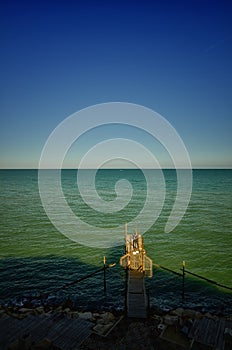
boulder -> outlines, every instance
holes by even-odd
[[[177,316],[167,315],[165,316],[164,317],[164,321],[165,325],[174,325],[178,324],[178,321],[179,317]]]
[[[4,309],[0,309],[0,317],[1,317],[6,314],[5,310]]]
[[[93,330],[100,335],[103,335],[107,333],[113,325],[113,324],[111,321],[110,323],[101,325],[102,324],[97,324],[97,325],[93,327]]]
[[[58,306],[55,310],[55,311],[59,312],[63,311],[63,307],[62,306]]]
[[[115,320],[115,316],[110,312],[106,312],[100,315],[100,319],[102,319],[104,324],[108,324],[108,323],[113,321]]]
[[[175,316],[182,317],[182,315],[184,311],[184,309],[182,308],[178,308],[174,310],[172,310],[170,314]]]
[[[194,319],[196,316],[196,311],[191,309],[188,309],[184,310],[184,311],[182,316],[186,318],[189,318]]]
[[[63,312],[68,314],[71,310],[69,309],[71,308],[65,308],[63,311]]]
[[[205,314],[204,313],[204,317],[205,317],[216,320],[218,317],[215,315],[213,315],[208,312]]]
[[[42,306],[40,306],[35,309],[37,313],[41,314],[44,313],[44,307]]]
[[[36,315],[36,313],[35,309],[27,308],[20,308],[18,311],[18,313],[22,315],[22,314],[26,316],[29,315]]]
[[[79,315],[80,318],[88,320],[92,320],[93,318],[93,316],[91,312],[80,312]]]
[[[22,319],[27,317],[27,314],[23,314],[22,312],[22,314],[16,313],[12,313],[8,315],[10,316],[17,319]]]
[[[78,311],[75,311],[71,312],[71,317],[74,318],[78,318],[79,316],[79,312]]]
[[[166,325],[162,323],[160,323],[157,328],[159,332],[161,332],[165,330],[166,329]]]

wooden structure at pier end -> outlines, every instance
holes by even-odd
[[[152,277],[152,261],[146,254],[144,247],[143,237],[136,230],[133,235],[127,234],[127,225],[125,225],[125,254],[120,258],[120,263],[126,270],[126,287],[125,304],[126,312],[128,317],[139,318],[147,318],[148,300],[144,280],[144,276]]]

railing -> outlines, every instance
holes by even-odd
[[[144,255],[144,267],[143,269],[145,273],[145,277],[146,276],[151,278],[153,275],[153,265],[152,261],[148,256]]]
[[[121,257],[120,260],[120,264],[124,269],[128,268],[134,270],[140,270],[143,272],[144,272],[146,277],[152,277],[153,273],[153,267],[152,260],[145,254],[141,252],[142,253],[135,254],[131,253],[131,254],[128,253]]]
[[[183,261],[182,266],[182,270],[181,268],[182,273],[177,272],[169,268],[167,268],[158,264],[153,264],[153,266],[164,270],[176,275],[178,277],[182,278],[182,302],[184,301],[185,297],[185,275],[188,274],[200,279],[201,279],[209,283],[220,287],[225,289],[232,290],[232,287],[227,287],[229,286],[224,285],[212,280],[205,277],[189,271],[185,269],[186,263],[185,265],[185,261]]]
[[[153,264],[151,259],[144,254],[143,257],[143,266],[142,266],[145,276],[152,277],[153,267],[159,268],[173,274],[182,281],[182,300],[184,303],[185,297],[185,277],[187,273],[192,276],[205,281],[209,283],[228,290],[232,291],[232,287],[227,286],[217,282],[205,277],[192,272],[185,269],[185,262],[182,263],[182,268],[180,273],[171,269],[158,264]],[[103,290],[105,295],[107,286],[106,281],[106,271],[110,269],[116,265],[116,263],[112,264],[106,264],[106,258],[104,257],[103,263],[102,267],[96,270],[91,273],[69,282],[60,287],[53,289],[46,293],[42,293],[38,296],[32,296],[31,299],[40,299],[42,304],[48,296],[70,287],[73,285],[77,284],[94,276],[102,273],[103,279]],[[128,253],[121,257],[120,261],[120,265],[126,269],[126,273],[129,267],[136,269],[140,266],[140,262],[135,259],[132,263],[132,267],[131,264],[131,254]],[[146,291],[149,293],[149,290]]]
[[[126,254],[120,258],[120,265],[125,269],[130,266],[130,254],[126,253],[128,254]]]

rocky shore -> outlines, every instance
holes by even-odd
[[[73,308],[71,302],[67,301],[58,307],[40,306],[31,308],[14,306],[10,307],[0,306],[0,348],[8,350],[44,350],[49,349],[53,350],[88,349],[119,349],[123,350],[132,349],[157,349],[161,350],[174,349],[207,349],[230,349],[232,345],[232,316],[216,316],[208,313],[204,314],[198,311],[182,308],[166,311],[151,309],[148,319],[129,319],[120,311],[80,311]]]

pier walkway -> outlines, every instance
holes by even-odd
[[[144,276],[143,272],[130,270],[129,273],[127,292],[127,315],[128,317],[139,318],[146,318],[147,316],[147,302],[146,291],[144,283]]]
[[[125,255],[120,258],[120,264],[128,271],[127,278],[127,289],[126,298],[127,316],[137,318],[147,318],[147,299],[145,286],[144,279],[145,276],[152,277],[152,261],[146,254],[144,247],[143,239],[141,235],[136,232],[132,235],[128,235],[125,227]]]

